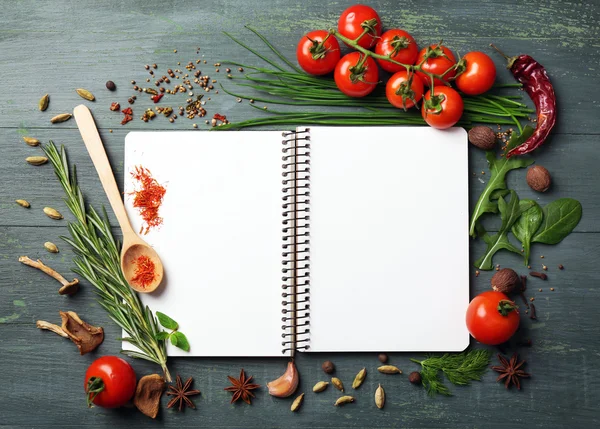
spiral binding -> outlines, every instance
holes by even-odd
[[[310,217],[309,213],[310,189],[310,128],[299,131],[283,132],[282,166],[283,170],[282,191],[283,224],[282,265],[283,312],[282,338],[283,354],[289,351],[292,357],[296,351],[309,349],[310,319],[310,281],[309,277],[310,261],[310,239],[309,235]]]

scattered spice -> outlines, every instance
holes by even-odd
[[[376,388],[375,397],[375,403],[377,407],[377,408],[381,409],[384,407],[385,401],[385,392],[380,383],[377,389]]]
[[[355,401],[354,397],[350,396],[343,396],[339,398],[338,398],[334,404],[334,406],[338,406],[343,405],[349,403],[351,403]]]
[[[28,145],[34,147],[38,146],[40,143],[40,141],[38,139],[30,137],[25,137],[27,136],[23,137],[24,142]]]
[[[159,227],[163,222],[163,218],[158,215],[166,190],[163,186],[158,183],[152,176],[149,170],[141,166],[137,166],[131,174],[134,179],[140,184],[140,189],[129,194],[134,195],[133,206],[137,208],[145,224],[140,230],[140,233],[147,234],[152,228]]]
[[[415,371],[410,373],[408,378],[410,383],[412,384],[416,384],[418,385],[422,383],[422,378],[420,372]]]
[[[108,90],[112,91],[116,90],[116,84],[112,81],[108,80],[105,85]]]
[[[363,369],[359,371],[354,380],[352,385],[353,389],[357,389],[364,381],[367,375],[366,368],[363,368]]]
[[[491,150],[495,147],[496,143],[496,134],[490,127],[486,126],[475,126],[469,130],[468,135],[468,139],[470,143],[479,148],[487,151]]]
[[[547,271],[547,267],[548,268],[546,265],[542,265],[542,269],[545,271]]]
[[[391,365],[384,365],[377,368],[379,372],[386,374],[402,374],[401,370],[395,366]]]
[[[535,305],[533,303],[529,305],[530,309],[529,318],[533,320],[537,320],[536,309]]]
[[[51,268],[42,263],[41,260],[34,261],[29,258],[30,257],[24,256],[19,257],[19,262],[32,267],[40,270],[46,274],[52,277],[56,280],[62,284],[62,286],[59,290],[58,293],[62,295],[72,295],[78,291],[79,287],[79,282],[76,277],[72,282],[67,281],[64,277],[57,272]]]
[[[529,308],[529,304],[525,295],[526,288],[527,276],[522,275],[521,277],[520,275],[521,280],[521,284],[520,295],[525,304],[526,307]]]
[[[382,363],[387,363],[388,359],[388,355],[384,353],[380,353],[379,355],[378,353],[378,360]]]
[[[36,322],[36,326],[40,329],[49,330],[65,338],[69,338],[78,347],[81,356],[94,350],[103,342],[104,336],[103,328],[90,325],[82,320],[75,312],[71,311],[65,312],[59,311],[62,322],[62,326],[58,326],[45,321],[40,320]]]
[[[325,373],[329,374],[333,373],[335,370],[335,365],[330,360],[328,360],[322,363],[322,369]]]
[[[129,122],[133,120],[133,116],[128,114],[126,114],[124,118],[121,122],[121,125],[124,125]]]
[[[313,392],[318,393],[322,392],[328,387],[329,383],[330,382],[320,381],[313,386]]]
[[[559,264],[558,267],[561,271],[562,270],[564,269],[564,266],[561,264]]]
[[[16,203],[21,206],[25,208],[30,208],[30,203],[28,201],[21,199],[17,199],[19,200],[15,200]]]
[[[154,419],[158,414],[160,406],[160,400],[165,389],[166,385],[164,378],[158,374],[151,374],[142,377],[138,382],[133,400],[134,405],[145,415]]]
[[[303,401],[304,397],[305,394],[303,393],[297,397],[293,402],[291,406],[291,410],[292,412],[296,412],[300,407]]]
[[[119,111],[120,109],[120,104],[117,102],[113,102],[112,104],[111,102],[110,110],[113,111]]]
[[[26,162],[32,165],[38,166],[47,163],[48,160],[49,159],[43,156],[32,156],[26,158]]]
[[[156,276],[155,269],[155,265],[151,258],[146,255],[141,255],[131,262],[136,266],[134,273],[134,275],[131,279],[131,282],[137,285],[142,288],[145,288],[150,285],[154,282]]]
[[[543,280],[547,280],[547,275],[544,273],[542,273],[533,271],[529,273],[530,276],[539,278]]]
[[[55,209],[50,207],[44,207],[43,210],[44,213],[49,217],[53,219],[58,220],[63,219],[63,218],[62,214]]]
[[[552,288],[550,288],[550,291],[554,291],[555,290],[552,286]]]
[[[48,252],[53,253],[59,253],[59,249],[58,248],[54,243],[50,242],[46,242],[45,241],[44,246]]]
[[[528,169],[526,176],[526,180],[530,188],[538,192],[544,192],[548,190],[551,184],[551,178],[550,174],[546,168],[542,166],[538,165],[534,165]]]
[[[42,96],[38,103],[38,107],[40,111],[44,111],[47,109],[49,102],[49,96],[48,94],[44,94],[46,95]]]
[[[228,375],[228,379],[231,383],[233,385],[224,389],[225,391],[234,392],[230,403],[233,403],[241,399],[245,402],[250,405],[251,403],[251,398],[255,397],[251,390],[259,389],[260,385],[251,383],[253,377],[251,376],[247,378],[242,367],[238,380]]]
[[[336,377],[332,377],[331,382],[334,386],[334,387],[343,392],[344,390],[343,382],[338,378]]]
[[[132,107],[129,107],[122,110],[122,112],[123,114],[128,115],[132,115],[133,113],[132,109],[130,108]]]
[[[519,275],[513,270],[509,268],[504,268],[495,273],[491,280],[491,285],[493,290],[501,292],[507,294],[509,294],[517,290],[520,282],[519,279]]]
[[[508,389],[512,383],[520,390],[521,389],[520,380],[522,378],[530,378],[530,374],[526,373],[522,368],[526,362],[525,360],[518,362],[518,356],[515,352],[511,358],[510,361],[500,354],[497,355],[501,365],[492,367],[493,370],[500,373],[496,381],[504,380],[505,387]]]
[[[55,123],[59,123],[67,121],[72,117],[72,115],[68,113],[65,113],[57,115],[50,119],[50,122],[54,124]]]
[[[171,384],[168,387],[169,390],[166,394],[173,397],[167,405],[167,408],[171,408],[178,404],[178,410],[181,412],[186,405],[193,409],[197,408],[189,397],[200,394],[200,390],[191,390],[190,388],[193,382],[193,378],[191,376],[183,385],[181,377],[177,374],[175,386]]]
[[[164,95],[163,93],[159,94],[158,94],[151,97],[151,99],[155,104],[159,102],[160,100]]]
[[[89,101],[95,101],[95,97],[91,92],[87,90],[82,88],[80,88],[76,89],[76,91],[79,96]]]

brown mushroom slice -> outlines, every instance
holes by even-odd
[[[75,312],[71,311],[65,312],[59,311],[62,321],[62,329],[77,346],[81,355],[88,353],[96,349],[103,341],[104,337],[103,328],[90,325],[82,320]]]
[[[157,415],[159,410],[161,397],[165,389],[166,385],[164,378],[158,374],[145,375],[140,379],[137,385],[133,401],[135,406],[144,414],[154,419]]]

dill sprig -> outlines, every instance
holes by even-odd
[[[491,352],[483,349],[479,349],[456,354],[430,355],[424,360],[410,359],[412,361],[421,365],[421,371],[422,383],[429,395],[441,394],[447,396],[451,396],[451,392],[443,382],[440,372],[453,384],[458,385],[468,385],[473,381],[480,381],[482,376],[487,369],[490,363]]]
[[[134,351],[124,350],[121,352],[133,358],[139,358],[151,361],[161,366],[166,380],[171,381],[170,373],[166,365],[167,358],[165,342],[157,337],[161,330],[154,315],[148,306],[144,307],[138,296],[128,285],[123,275],[120,264],[120,243],[114,239],[106,212],[103,207],[102,216],[90,206],[86,207],[82,192],[78,185],[75,166],[70,169],[64,146],[60,147],[60,153],[52,141],[42,148],[53,165],[56,174],[66,194],[66,204],[77,220],[68,224],[71,237],[60,237],[74,248],[77,256],[74,260],[76,267],[74,271],[86,279],[94,286],[99,297],[99,303],[108,313],[110,318],[129,335],[122,340],[129,342],[138,349]]]

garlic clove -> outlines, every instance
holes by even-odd
[[[284,398],[289,396],[293,394],[296,390],[298,386],[299,382],[299,375],[295,365],[293,361],[289,361],[287,368],[283,375],[277,379],[266,384],[270,395],[277,397]]]

